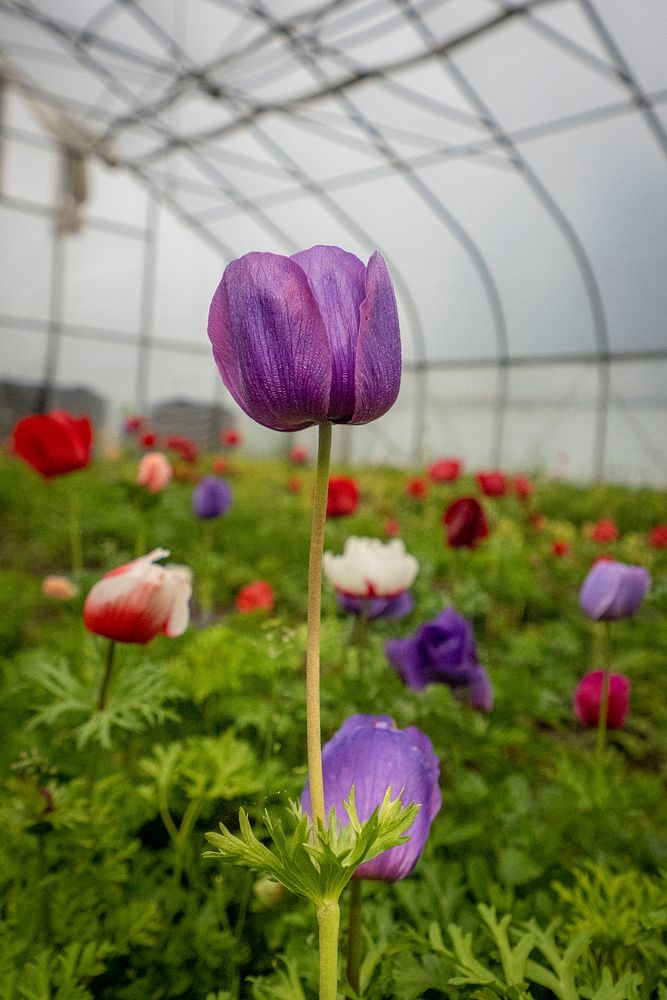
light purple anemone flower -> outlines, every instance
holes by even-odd
[[[441,807],[441,794],[439,786],[439,763],[429,738],[415,726],[400,731],[391,717],[359,714],[347,719],[331,740],[324,745],[322,755],[325,808],[326,814],[333,807],[342,825],[347,825],[349,820],[343,804],[354,785],[355,804],[359,818],[362,822],[369,818],[375,808],[380,806],[389,787],[393,798],[400,796],[403,807],[413,803],[421,806],[417,816],[407,832],[410,840],[386,851],[359,866],[353,877],[391,882],[404,878],[412,872],[424,848],[432,821]],[[311,813],[310,791],[308,782],[302,795],[302,805],[305,812]]]
[[[400,334],[394,292],[384,258],[376,251],[366,265],[353,255],[335,246],[316,246],[288,257],[271,253],[250,253],[228,264],[210,305],[208,329],[214,356],[225,385],[240,407],[258,423],[279,431],[294,431],[322,422],[361,424],[377,419],[391,407],[399,393],[401,368]]]
[[[615,620],[633,615],[639,607],[650,585],[651,579],[647,570],[643,567],[610,561],[602,561],[595,564],[589,572],[582,585],[579,597],[581,608],[588,617],[597,620]]]

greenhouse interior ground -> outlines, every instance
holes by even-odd
[[[660,0],[144,0],[0,0],[0,491],[0,1000],[667,1000],[667,6]]]

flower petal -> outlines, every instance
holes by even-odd
[[[329,420],[346,422],[351,418],[355,408],[355,358],[359,328],[360,308],[366,296],[366,267],[357,257],[335,246],[315,246],[290,257],[305,271],[317,301],[326,326],[332,353],[332,375],[328,414]]]
[[[297,430],[327,419],[332,372],[332,354],[324,322],[316,299],[303,269],[289,258],[269,253],[250,253],[228,264],[211,304],[208,328],[215,359],[225,384],[236,401],[246,413],[259,423],[277,430]]]
[[[355,408],[350,422],[354,424],[366,423],[384,414],[395,402],[400,388],[401,366],[400,334],[396,302],[390,277],[383,257],[377,252],[370,257],[366,277],[366,297],[360,306],[360,319],[355,368]]]

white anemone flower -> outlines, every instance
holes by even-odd
[[[415,580],[419,567],[417,559],[406,552],[403,540],[393,539],[386,542],[372,538],[351,536],[346,540],[342,556],[326,552],[323,558],[323,570],[328,580],[337,592],[348,596],[365,598],[394,596],[408,589]]]

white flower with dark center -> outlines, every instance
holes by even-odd
[[[342,556],[326,552],[323,558],[323,570],[328,580],[339,594],[351,597],[364,598],[393,597],[407,590],[415,580],[419,567],[417,559],[406,552],[404,544],[401,539],[392,539],[386,542],[376,539],[352,536],[347,539]]]

